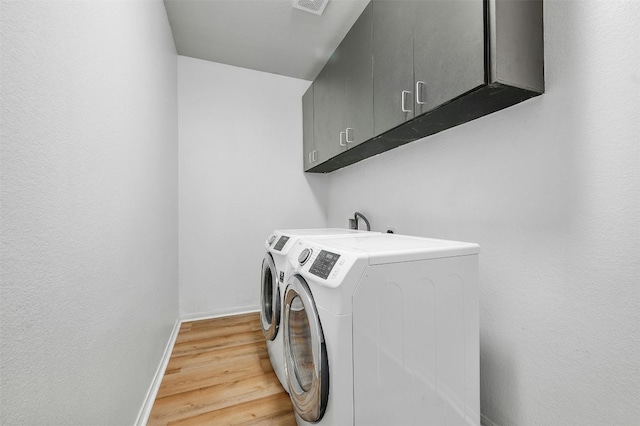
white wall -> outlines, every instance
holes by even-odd
[[[326,227],[326,176],[306,176],[302,171],[302,122],[301,97],[310,83],[306,81],[178,56],[179,123],[180,311],[182,315],[204,315],[258,309],[260,270],[265,240],[274,228]]]
[[[329,174],[329,226],[343,226],[356,209],[367,215],[376,231],[392,225],[400,233],[481,243],[481,395],[483,415],[497,425],[636,425],[640,416],[640,184],[640,37],[640,2],[632,1],[545,1],[546,95]]]
[[[177,81],[176,52],[162,1],[1,1],[1,173],[1,250],[0,424],[134,424],[178,314],[177,201]]]

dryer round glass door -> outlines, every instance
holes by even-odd
[[[281,309],[280,304],[280,296],[279,287],[277,279],[277,273],[273,259],[270,254],[266,254],[263,260],[262,266],[261,283],[261,305],[260,314],[263,333],[267,340],[274,340],[277,334],[280,322]]]
[[[301,276],[295,275],[290,278],[285,294],[284,311],[285,370],[291,399],[298,415],[307,422],[318,422],[322,417],[326,409],[329,389],[329,377],[327,353],[322,328],[314,300],[307,284]]]

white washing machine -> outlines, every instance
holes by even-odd
[[[279,331],[282,318],[282,299],[284,295],[284,286],[288,278],[287,257],[294,246],[302,237],[311,237],[324,238],[343,235],[356,235],[369,234],[371,232],[336,228],[328,228],[324,229],[304,229],[276,230],[269,237],[265,243],[266,252],[262,262],[260,307],[260,313],[262,329],[266,339],[269,356],[274,370],[283,387],[288,391],[288,387],[285,374],[283,353],[284,347],[282,332]]]
[[[345,236],[328,239],[307,238],[299,240],[291,252],[290,271],[284,298],[284,323],[285,369],[289,390],[299,426],[314,423],[332,425],[480,425],[479,370],[478,246],[474,244],[378,233],[355,238]]]

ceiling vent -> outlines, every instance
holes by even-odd
[[[329,0],[293,0],[292,4],[294,8],[318,15],[322,15],[323,12]]]

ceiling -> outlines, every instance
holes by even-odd
[[[330,0],[321,17],[292,7],[292,0],[164,0],[178,54],[182,55],[306,80],[314,80],[332,53],[369,2],[369,0]]]

